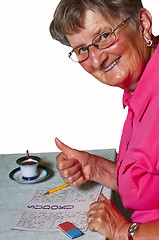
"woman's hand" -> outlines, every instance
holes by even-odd
[[[71,186],[78,186],[87,181],[87,180],[91,180],[93,175],[94,169],[94,161],[95,163],[94,155],[92,155],[86,152],[76,150],[69,147],[63,143],[57,138],[55,140],[56,145],[62,152],[57,157],[57,168],[60,172],[61,177],[63,178],[65,182],[69,184]]]
[[[87,214],[87,221],[89,230],[97,232],[103,235],[108,239],[112,240],[123,239],[127,239],[127,232],[130,225],[115,205],[109,200],[105,198],[103,194],[100,194],[99,201],[95,202],[90,205],[90,209],[88,213]]]

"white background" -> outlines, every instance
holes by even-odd
[[[91,149],[114,148],[118,149],[122,128],[126,113],[122,107],[122,90],[106,86],[100,83],[90,75],[83,70],[79,65],[72,62],[66,57],[70,49],[53,40],[49,33],[49,27],[55,8],[60,0],[0,0],[0,153],[24,153],[27,149],[31,152],[47,152],[58,151],[53,140],[57,136],[68,145],[74,148],[81,149]],[[158,4],[157,0],[143,0],[144,6],[149,9],[153,17],[153,31],[154,35],[158,35],[158,31],[159,21],[157,8]]]

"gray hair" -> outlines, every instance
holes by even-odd
[[[143,7],[141,0],[61,0],[56,9],[54,14],[53,19],[50,25],[50,31],[52,38],[61,42],[61,43],[65,45],[70,46],[66,36],[67,34],[75,32],[79,32],[83,27],[84,14],[88,9],[99,12],[104,18],[108,19],[110,16],[116,19],[120,19],[123,20],[128,17],[131,16],[130,23],[134,29],[137,25],[137,19],[139,10]]]

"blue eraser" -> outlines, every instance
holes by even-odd
[[[67,221],[67,222],[62,223],[58,225],[59,229],[64,233],[70,238],[73,239],[78,237],[82,235],[82,232],[71,223]]]
[[[82,233],[79,229],[75,228],[66,232],[68,237],[71,237],[69,238],[73,239],[82,235]]]

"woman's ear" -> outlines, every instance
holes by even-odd
[[[152,17],[150,13],[147,9],[143,8],[141,8],[140,12],[139,10],[138,19],[139,23],[141,31],[142,31],[142,34],[146,42],[150,40],[152,36]]]

